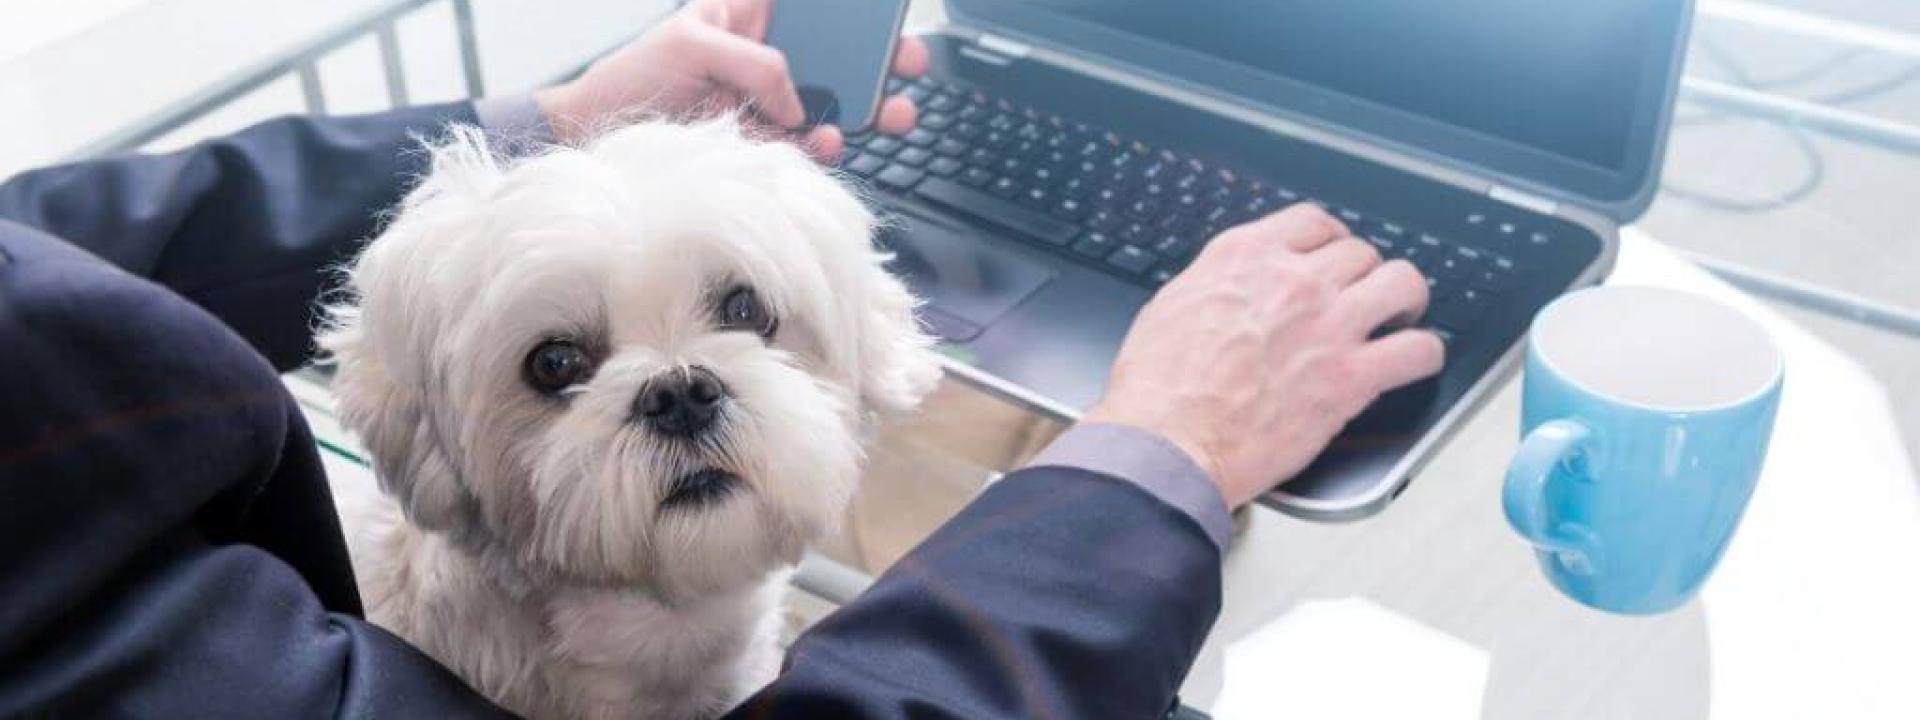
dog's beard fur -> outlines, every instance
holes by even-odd
[[[858,199],[792,146],[746,140],[732,120],[691,125],[647,124],[617,130],[589,145],[508,161],[493,157],[479,132],[461,128],[433,153],[433,169],[352,268],[321,343],[335,361],[340,416],[367,443],[389,503],[355,500],[355,488],[336,488],[371,618],[427,650],[495,700],[530,716],[693,717],[716,713],[766,679],[777,658],[771,635],[782,571],[841,516],[857,483],[863,441],[877,418],[913,407],[937,377],[937,365],[912,318],[912,299],[869,244],[875,221]],[[636,399],[649,385],[694,371],[708,372],[727,393],[711,430],[692,437],[670,435],[636,414]],[[527,368],[530,352],[555,339],[572,342],[591,360],[591,373],[557,392],[536,389]],[[751,287],[778,327],[770,336],[721,323],[720,306],[732,289]]]

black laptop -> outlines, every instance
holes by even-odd
[[[1428,276],[1433,300],[1424,321],[1448,342],[1448,366],[1440,377],[1385,396],[1347,429],[1312,467],[1262,500],[1308,519],[1351,519],[1377,512],[1402,491],[1418,468],[1515,364],[1529,319],[1552,298],[1605,277],[1617,249],[1617,228],[1644,213],[1655,189],[1692,6],[1681,0],[947,0],[951,24],[930,36],[933,71],[924,79],[895,86],[920,104],[920,126],[907,137],[853,136],[842,167],[867,181],[896,222],[881,241],[898,255],[896,267],[928,302],[923,321],[946,341],[952,372],[1037,409],[1072,419],[1100,396],[1111,360],[1135,312],[1220,230],[1297,202],[1319,203],[1390,258],[1407,258]]]

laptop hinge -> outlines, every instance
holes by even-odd
[[[1559,203],[1551,199],[1542,197],[1496,184],[1492,186],[1488,193],[1493,199],[1530,210],[1543,215],[1554,215],[1558,212]]]
[[[1010,59],[1023,59],[1029,56],[1032,50],[1030,45],[988,33],[981,32],[975,40],[975,44],[980,48]]]

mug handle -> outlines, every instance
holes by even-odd
[[[1550,518],[1545,498],[1545,487],[1555,468],[1567,463],[1581,460],[1592,432],[1584,425],[1571,419],[1556,419],[1541,424],[1526,435],[1508,470],[1503,487],[1503,504],[1507,520],[1515,531],[1540,549],[1561,554],[1566,568],[1580,574],[1592,574],[1597,547],[1591,535],[1577,526],[1567,523],[1556,523]]]

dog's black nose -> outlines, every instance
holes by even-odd
[[[673,369],[651,380],[643,387],[634,403],[636,416],[648,423],[659,433],[671,436],[695,436],[710,429],[718,416],[721,403],[726,397],[726,388],[711,371],[698,366]]]

